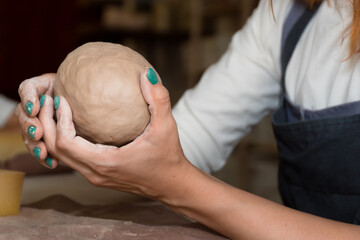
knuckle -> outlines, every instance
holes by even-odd
[[[98,187],[102,186],[104,182],[102,178],[97,176],[93,176],[89,179],[88,179],[91,184],[97,187]]]
[[[161,102],[163,103],[171,101],[170,100],[170,96],[168,90],[164,87],[156,93],[155,97],[156,101]]]
[[[102,175],[106,172],[106,167],[102,166],[104,165],[98,164],[94,164],[95,166],[94,165],[93,170],[95,170]]]
[[[29,87],[32,87],[28,85],[32,85],[36,80],[34,79],[37,77],[32,77],[27,79],[26,79],[21,82],[19,86],[19,90],[24,90]]]
[[[60,150],[65,150],[67,146],[67,145],[66,141],[62,138],[57,137],[55,141],[56,147]]]
[[[108,171],[108,167],[101,163],[103,162],[99,161],[95,161],[97,160],[93,161],[92,161],[91,165],[88,166],[94,171],[103,176],[106,176]]]
[[[24,91],[26,91],[26,88],[27,90],[29,84],[31,81],[31,79],[27,79],[25,80],[19,85],[18,92],[20,96],[21,98],[22,96]]]
[[[18,91],[19,95],[21,95],[21,93],[24,87],[27,80],[23,81],[19,86]]]
[[[19,103],[16,108],[15,111],[16,116],[19,117],[22,111],[22,107],[20,103]]]

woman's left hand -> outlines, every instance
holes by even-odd
[[[148,80],[146,73],[142,73],[140,82],[142,92],[145,100],[149,106],[151,117],[150,123],[142,134],[132,142],[120,148],[98,144],[94,144],[76,135],[70,107],[66,99],[60,96],[60,105],[56,111],[57,123],[53,120],[54,110],[53,99],[47,95],[39,116],[41,122],[44,128],[44,141],[48,152],[54,157],[79,172],[95,186],[110,188],[142,195],[158,200],[165,201],[167,197],[178,194],[173,186],[180,183],[184,180],[191,165],[184,155],[180,145],[176,123],[172,115],[169,93],[162,83]]]

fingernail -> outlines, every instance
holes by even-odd
[[[59,106],[60,101],[58,96],[55,96],[54,98],[54,102],[55,110],[57,110]]]
[[[151,84],[154,85],[158,83],[158,78],[156,73],[153,68],[149,68],[147,73],[147,77]]]
[[[32,125],[28,127],[28,133],[31,137],[32,138],[33,138],[34,140],[35,136],[36,127]]]
[[[28,101],[25,106],[26,112],[30,115],[31,115],[33,108],[33,103],[29,101]]]
[[[50,167],[52,167],[52,158],[48,157],[46,159],[46,164]]]
[[[42,107],[45,101],[45,96],[43,93],[40,98],[40,109]]]
[[[39,147],[34,147],[33,150],[33,152],[37,159],[38,158],[39,159],[40,158],[40,154],[41,150]]]

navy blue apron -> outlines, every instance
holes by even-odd
[[[319,216],[348,223],[360,224],[360,102],[348,103],[316,111],[312,111],[304,109],[291,103],[285,91],[285,76],[286,68],[302,32],[315,14],[320,4],[311,9],[307,8],[305,2],[300,0],[295,2],[285,23],[283,31],[283,43],[281,55],[282,73],[282,78],[281,82],[282,88],[280,108],[274,113],[272,120],[273,127],[277,142],[280,161],[279,168],[279,188],[284,204],[292,208]]]

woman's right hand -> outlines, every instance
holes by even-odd
[[[53,96],[53,90],[56,74],[52,73],[48,73],[43,75],[25,80],[20,84],[18,91],[21,100],[16,109],[16,114],[18,117],[20,125],[22,129],[22,136],[26,146],[30,153],[38,159],[39,159],[41,164],[50,168],[55,168],[58,163],[57,161],[48,156],[46,146],[42,140],[43,134],[43,126],[38,118],[38,114],[45,100],[45,95]]]

